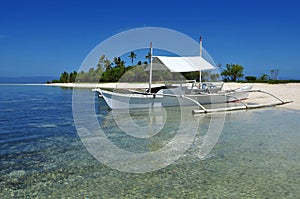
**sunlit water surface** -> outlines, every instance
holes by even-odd
[[[151,197],[168,198],[225,198],[255,197],[260,198],[296,198],[300,196],[300,113],[282,108],[272,108],[260,110],[233,112],[226,114],[225,122],[222,133],[216,145],[204,160],[200,160],[196,153],[197,145],[202,143],[194,141],[184,155],[174,163],[162,169],[145,173],[132,173],[122,172],[105,165],[96,160],[87,150],[81,141],[77,133],[72,114],[72,89],[63,89],[57,87],[0,85],[0,198],[32,197],[75,198],[135,198]],[[162,147],[174,137],[178,128],[178,108],[168,108],[166,122],[162,132],[148,139],[135,138],[126,134],[119,129],[111,113],[102,101],[96,98],[95,108],[99,123],[112,143],[129,151],[141,153],[149,151],[154,151]],[[206,133],[213,115],[199,116],[187,115],[189,121],[198,122],[196,140]],[[149,112],[133,111],[130,116],[140,126],[149,126]],[[90,90],[82,89],[82,94],[90,94]],[[119,117],[122,121],[122,113]]]

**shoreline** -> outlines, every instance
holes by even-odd
[[[223,89],[236,89],[243,86],[249,85],[253,85],[252,89],[265,91],[271,93],[276,96],[285,101],[292,100],[294,102],[280,106],[278,107],[282,107],[294,110],[300,110],[300,83],[273,84],[261,83],[240,83],[230,82],[228,83],[224,83]],[[46,86],[64,87],[71,88],[87,88],[91,89],[96,88],[102,88],[113,89],[118,87],[121,88],[133,89],[138,88],[148,88],[148,83],[53,83],[49,84],[43,84]],[[250,93],[249,97],[249,101],[252,102],[266,103],[269,100],[276,100],[260,93]],[[159,86],[163,84],[155,84]]]
[[[149,87],[149,83],[52,83],[48,84],[43,84],[46,86],[66,87],[69,88],[92,88],[90,89],[97,88],[109,88],[107,89],[124,88],[130,89],[139,88],[147,88]],[[165,84],[152,84],[158,86],[162,86]]]

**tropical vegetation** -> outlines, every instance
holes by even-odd
[[[61,73],[60,78],[57,80],[48,81],[47,83],[72,83],[76,82],[80,83],[89,82],[115,82],[119,81],[138,82],[146,82],[149,78],[149,71],[146,70],[151,57],[150,52],[146,54],[145,59],[146,61],[142,62],[140,59],[135,66],[133,63],[137,56],[132,50],[128,56],[132,62],[130,66],[125,66],[125,61],[120,57],[114,57],[111,62],[105,55],[101,55],[96,66],[97,67],[91,67],[88,71],[84,71],[78,72],[74,71],[70,73],[66,72]],[[260,77],[252,76],[245,76],[244,80],[240,79],[244,77],[244,66],[237,64],[226,64],[226,67],[221,73],[224,82],[232,81],[247,82],[255,83],[253,82],[275,83],[300,82],[295,80],[278,80],[279,69],[272,69],[269,74],[263,73]],[[153,71],[153,80],[168,80],[177,79],[199,80],[199,72],[191,72],[178,74],[164,73],[160,71]],[[217,81],[220,77],[219,73],[215,73],[211,71],[202,71],[201,77],[202,81]]]
[[[243,73],[244,67],[238,64],[226,64],[226,69],[220,74],[224,76],[224,80],[227,81],[237,81],[237,79],[241,78],[245,75]]]

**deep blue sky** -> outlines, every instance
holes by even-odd
[[[30,0],[22,1],[0,1],[0,76],[58,76],[61,72],[77,70],[84,59],[91,50],[102,41],[115,34],[129,29],[149,26],[169,28],[183,33],[197,40],[201,34],[204,39],[204,46],[217,63],[221,63],[224,67],[228,63],[236,63],[245,66],[245,75],[259,75],[263,73],[269,73],[270,69],[280,68],[279,77],[284,78],[300,78],[300,2],[289,0],[282,1],[244,0],[197,0],[193,1],[187,0],[159,1],[155,0],[149,1],[138,0],[116,1],[112,0],[106,1],[34,1]]]

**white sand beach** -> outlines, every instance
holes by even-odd
[[[253,90],[260,90],[268,92],[276,96],[285,101],[289,101],[292,100],[293,102],[280,106],[287,108],[296,110],[300,110],[300,83],[277,84],[253,83],[255,84],[239,83],[225,83],[224,88],[225,89],[234,89],[238,88],[242,86],[251,85],[253,85]],[[274,101],[275,99],[265,94],[255,93],[251,93],[249,96],[249,101],[252,102],[266,103]]]
[[[244,86],[249,85],[253,85],[253,90],[260,90],[272,93],[273,94],[283,100],[286,101],[292,100],[294,102],[280,106],[282,107],[296,110],[300,110],[300,83],[276,84],[254,83],[255,84],[241,83],[224,83],[224,89],[235,89]],[[127,84],[129,83],[103,83],[99,84],[93,83],[55,83],[51,84],[45,84],[48,86],[54,86],[74,88],[114,88],[118,87],[127,88],[147,88],[148,84],[144,83],[144,84],[133,83]],[[248,102],[253,102],[266,103],[276,101],[276,99],[269,96],[265,94],[257,93],[250,93]]]

